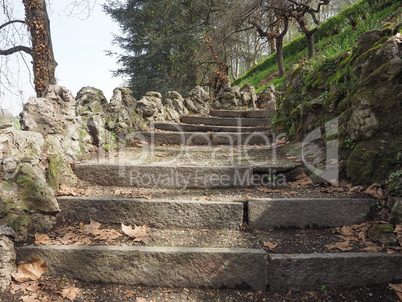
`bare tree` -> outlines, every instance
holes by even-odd
[[[321,6],[329,4],[331,0],[319,0],[316,8],[313,7],[313,3],[308,3],[312,1],[306,1],[286,0],[293,4],[290,11],[291,17],[293,17],[299,25],[301,29],[305,35],[307,39],[308,51],[308,57],[313,59],[314,55],[314,33],[319,29],[320,21],[318,15],[320,11]],[[307,15],[311,16],[314,25],[317,25],[311,30],[306,19]]]
[[[4,23],[0,25],[0,39],[3,43],[0,46],[0,55],[7,56],[22,52],[27,54],[32,57],[32,67],[34,78],[34,85],[35,91],[38,97],[42,96],[48,86],[56,84],[55,71],[57,64],[54,56],[51,36],[50,23],[47,7],[48,3],[44,0],[22,0],[24,7],[25,15],[25,19],[14,19],[13,12],[13,6],[7,0],[3,0],[1,8],[5,16]],[[67,10],[72,14],[78,14],[77,9],[88,10],[89,15],[97,0],[77,0],[68,4]],[[26,30],[29,34],[29,41],[18,41],[13,38],[25,29],[15,27],[16,24],[24,24]],[[9,39],[13,39],[11,44]]]
[[[256,29],[260,36],[269,41],[275,40],[278,64],[278,68],[279,76],[283,76],[285,72],[283,54],[283,40],[288,30],[290,19],[290,14],[291,4],[284,0],[273,0],[275,1],[262,0],[259,7],[249,18],[248,23],[250,24]]]

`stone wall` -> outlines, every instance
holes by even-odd
[[[281,102],[279,114],[276,124],[277,131],[286,131],[293,138],[301,140],[317,127],[325,131],[325,124],[334,118],[338,118],[339,126],[338,132],[321,137],[326,140],[338,139],[343,171],[354,183],[368,185],[376,182],[383,183],[395,172],[401,169],[402,163],[402,104],[402,37],[399,33],[395,36],[386,36],[386,32],[378,31],[372,31],[360,36],[358,45],[352,52],[343,54],[340,58],[328,59],[315,73],[309,73],[303,65],[295,66],[285,81],[284,96]]]

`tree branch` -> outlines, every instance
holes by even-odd
[[[21,51],[26,53],[32,56],[32,49],[28,47],[24,46],[17,46],[4,50],[0,50],[0,55],[10,55],[14,53],[19,52]]]
[[[0,26],[0,30],[9,25],[15,23],[21,23],[26,24],[25,21],[21,20],[12,20],[10,21],[9,21],[1,25]]]

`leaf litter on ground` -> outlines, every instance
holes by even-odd
[[[65,227],[62,229],[58,229],[49,237],[48,235],[36,233],[35,236],[35,244],[50,245],[90,245],[99,244],[99,242],[110,244],[115,244],[117,240],[125,235],[134,239],[133,242],[142,242],[146,244],[153,240],[148,234],[146,225],[140,226],[134,225],[134,230],[131,225],[126,227],[122,222],[121,232],[118,231],[112,228],[102,227],[102,224],[91,219],[89,224],[79,223],[79,227]]]
[[[402,251],[402,225],[396,225],[394,233],[400,234],[398,238],[400,246],[386,246],[388,247],[381,246],[369,240],[368,239],[368,231],[374,224],[379,223],[386,223],[388,222],[376,221],[372,221],[368,222],[365,222],[361,224],[339,227],[333,230],[333,232],[337,238],[344,240],[333,244],[324,245],[328,250],[338,249],[344,252],[352,250],[354,248],[349,244],[355,243],[361,246],[360,250],[363,251],[377,253],[380,251],[384,251],[389,254]]]

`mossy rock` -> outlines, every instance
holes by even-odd
[[[387,140],[379,138],[375,138],[370,140],[360,142],[355,146],[353,151],[347,159],[347,174],[355,184],[369,185],[375,183],[383,183],[388,177],[390,173],[398,169],[401,165],[398,155],[402,147],[402,140],[395,138],[392,140]]]
[[[29,164],[23,164],[20,168],[15,178],[15,183],[17,184],[18,188],[19,197],[25,206],[28,210],[33,212],[38,211],[45,213],[54,214],[60,212],[60,208],[59,207],[53,190],[45,183],[47,182],[42,181]]]
[[[392,208],[391,213],[391,223],[393,223],[395,225],[402,224],[402,198],[398,198]]]
[[[397,236],[392,232],[394,232],[394,228],[392,224],[375,224],[369,229],[368,234],[368,238],[372,241],[379,243],[386,246],[390,246],[397,245],[398,243]]]
[[[58,155],[51,155],[48,160],[48,167],[46,172],[46,176],[47,182],[51,188],[55,190],[59,190],[61,183],[65,183],[70,186],[75,186],[77,182],[77,178],[73,172],[71,166],[64,160],[62,156]]]

